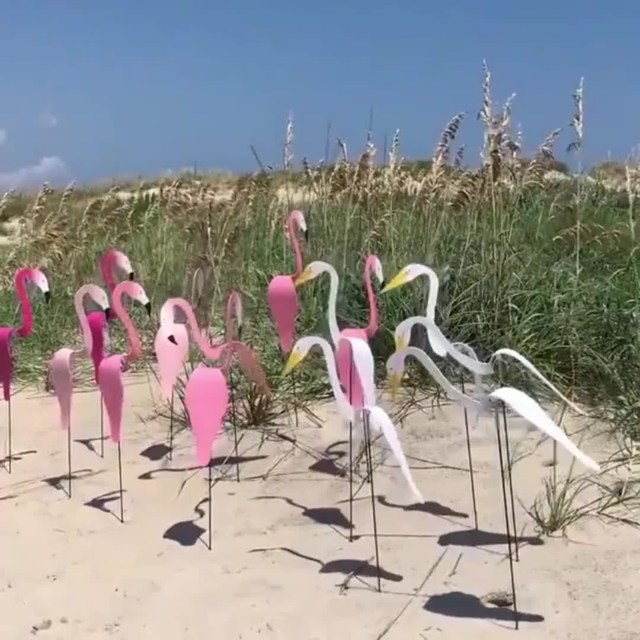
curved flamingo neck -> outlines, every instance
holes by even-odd
[[[17,271],[14,278],[16,294],[21,308],[22,324],[17,330],[17,334],[21,337],[29,337],[33,331],[33,313],[31,304],[26,287],[26,282],[32,270],[31,268],[22,268]]]
[[[369,322],[365,329],[366,334],[369,339],[373,338],[377,332],[379,327],[379,323],[377,303],[377,299],[373,288],[371,276],[372,269],[376,258],[373,256],[369,256],[365,262],[364,275],[365,287],[367,294],[369,309]]]
[[[239,312],[242,303],[241,301],[240,294],[236,291],[232,291],[228,297],[225,315],[225,342],[229,342],[237,338],[239,334],[239,329],[241,322],[241,318]]]
[[[114,289],[112,298],[113,308],[116,317],[120,320],[126,331],[129,350],[124,356],[127,361],[131,362],[139,359],[141,355],[141,342],[135,327],[129,315],[125,309],[122,300],[123,295],[126,293],[129,295],[128,289],[130,285],[130,281],[126,281],[118,284]]]
[[[350,403],[347,396],[344,392],[339,381],[335,355],[328,342],[322,338],[316,338],[313,343],[321,348],[325,358],[330,385],[336,402],[342,413],[345,418],[350,419],[354,412],[354,408]]]
[[[115,256],[112,248],[103,254],[100,259],[100,266],[103,279],[108,288],[111,295],[113,296],[116,285],[114,271],[115,273]]]
[[[206,359],[215,360],[219,359],[224,343],[220,343],[214,345],[210,343],[198,324],[195,314],[192,307],[188,301],[182,298],[171,298],[164,304],[171,304],[174,308],[180,308],[185,315],[191,332],[192,337],[198,346],[201,352]]]
[[[76,313],[81,329],[86,355],[90,357],[92,352],[93,345],[93,341],[89,324],[89,320],[84,308],[84,300],[86,296],[90,294],[91,285],[82,285],[76,292],[74,296],[74,305]]]
[[[294,278],[299,276],[302,272],[303,268],[303,259],[298,237],[299,227],[297,218],[298,212],[294,211],[289,216],[287,222],[287,227],[289,236],[289,240],[294,252],[295,260],[295,271],[293,275]]]
[[[335,268],[327,263],[324,269],[329,275],[330,279],[330,289],[328,306],[327,311],[328,323],[331,337],[335,348],[337,348],[340,337],[340,332],[337,321],[337,300],[339,285],[339,277]]]

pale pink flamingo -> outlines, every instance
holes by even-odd
[[[73,379],[72,368],[75,358],[81,355],[91,357],[93,352],[93,341],[89,318],[84,309],[84,299],[89,296],[101,309],[100,314],[107,316],[109,312],[109,300],[105,291],[95,284],[87,284],[80,287],[76,292],[74,298],[75,311],[80,325],[84,348],[79,350],[64,347],[55,352],[49,363],[49,379],[58,400],[60,428],[67,431],[68,479],[68,497],[71,498],[71,482],[72,478],[71,455],[71,409],[73,389]]]
[[[133,300],[144,306],[150,316],[151,306],[149,299],[142,286],[134,281],[123,281],[116,286],[112,296],[113,311],[125,328],[129,347],[129,351],[125,354],[116,354],[105,357],[100,363],[98,370],[98,383],[101,393],[108,420],[111,440],[118,445],[119,486],[120,490],[120,520],[124,522],[121,456],[121,436],[122,416],[124,400],[124,388],[122,374],[128,370],[131,363],[139,359],[141,355],[141,342],[133,322],[124,307],[122,299],[125,293]]]
[[[109,350],[109,338],[108,323],[114,321],[115,318],[100,311],[92,311],[87,314],[92,340],[91,357],[94,367],[94,376],[96,384],[98,383],[98,368],[101,361]],[[129,280],[135,280],[135,275],[130,260],[124,253],[116,249],[111,248],[104,252],[100,258],[99,263],[103,280],[112,296],[117,283],[116,276],[122,275]],[[104,423],[103,404],[99,400],[100,412],[100,456],[104,458]]]
[[[295,209],[289,216],[286,225],[286,234],[294,252],[295,264],[295,272],[290,275],[276,275],[269,283],[267,291],[267,299],[270,312],[278,334],[280,348],[285,355],[291,352],[295,338],[295,325],[299,310],[299,303],[294,279],[302,273],[303,267],[303,259],[298,238],[299,231],[303,232],[306,239],[308,235],[306,222],[303,213]]]
[[[6,459],[8,473],[12,472],[12,424],[11,401],[11,387],[13,368],[13,357],[12,348],[14,339],[31,337],[33,330],[33,312],[26,286],[30,284],[43,291],[46,303],[50,300],[50,290],[47,278],[41,270],[36,268],[25,267],[17,270],[14,279],[15,288],[21,310],[22,324],[18,327],[0,327],[0,379],[3,389],[3,397],[7,404],[8,455]]]

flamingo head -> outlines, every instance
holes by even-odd
[[[283,377],[290,373],[302,363],[307,356],[312,347],[317,344],[317,338],[311,336],[301,338],[295,343],[286,363],[282,373]]]
[[[431,268],[421,264],[415,263],[411,263],[402,269],[391,279],[380,293],[385,293],[392,290],[407,284],[419,276],[432,274],[435,275],[435,273]]]
[[[130,261],[127,255],[120,251],[115,249],[109,250],[109,256],[115,266],[125,275],[128,280],[133,281],[135,280],[135,274]]]
[[[124,293],[126,293],[129,297],[143,306],[144,306],[149,316],[151,316],[151,303],[142,285],[136,281],[128,280],[129,281],[124,281],[117,285],[114,295],[114,298],[119,289]]]
[[[404,350],[396,350],[389,358],[386,363],[386,367],[388,383],[390,390],[392,399],[395,400],[398,392],[401,387],[404,374],[405,354]]]
[[[32,268],[29,272],[27,276],[27,281],[40,290],[44,294],[45,302],[49,303],[51,296],[50,288],[47,277],[41,270],[37,268]]]
[[[328,272],[333,268],[328,263],[321,261],[314,261],[309,263],[302,272],[294,281],[295,286],[297,287],[316,278],[323,273]]]
[[[406,319],[396,326],[394,333],[394,337],[395,347],[396,351],[401,351],[407,348],[409,345],[411,337],[411,325]]]
[[[378,257],[372,254],[368,256],[366,263],[367,270],[372,272],[378,281],[381,287],[385,286],[384,285],[384,274],[382,264]]]

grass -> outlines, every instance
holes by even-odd
[[[473,344],[482,358],[498,347],[511,347],[523,353],[557,384],[607,416],[630,435],[640,437],[638,265],[634,204],[635,187],[629,177],[626,195],[583,176],[558,182],[545,181],[545,171],[553,165],[554,131],[530,161],[520,159],[518,138],[511,135],[509,104],[498,112],[490,97],[490,74],[486,71],[481,119],[485,124],[485,163],[476,171],[463,171],[459,165],[460,154],[450,163],[462,117],[457,115],[446,127],[430,163],[405,168],[401,162],[398,136],[394,137],[388,164],[374,167],[375,149],[371,140],[357,163],[344,158],[333,167],[311,167],[305,162],[297,174],[291,167],[293,129],[287,128],[283,171],[266,171],[232,182],[228,199],[216,198],[216,187],[192,181],[165,183],[157,194],[139,192],[124,202],[111,189],[90,199],[71,188],[59,193],[45,187],[34,199],[8,195],[0,206],[0,219],[17,218],[21,228],[16,242],[0,248],[5,259],[0,285],[0,325],[16,323],[18,316],[11,280],[15,269],[25,264],[46,268],[54,295],[49,307],[37,300],[34,337],[18,345],[17,378],[43,382],[47,359],[57,348],[77,342],[72,297],[78,285],[98,280],[98,256],[111,245],[127,253],[156,310],[168,296],[194,297],[194,274],[198,271],[200,314],[219,326],[226,292],[233,286],[243,293],[247,314],[246,339],[257,348],[275,389],[279,389],[282,362],[265,303],[266,286],[273,274],[292,272],[292,255],[283,233],[286,216],[293,207],[303,209],[311,229],[304,260],[323,259],[336,266],[342,278],[338,309],[340,323],[364,326],[368,314],[361,276],[364,257],[371,251],[379,255],[388,278],[408,262],[428,263],[441,274],[438,320],[448,337]],[[416,283],[380,298],[382,329],[372,344],[379,366],[393,352],[392,328],[408,315],[425,312],[425,285]],[[325,315],[328,280],[302,287],[302,311],[299,334],[328,333]],[[151,347],[156,322],[136,313],[147,347]],[[315,394],[323,387],[315,376],[301,372],[303,388]],[[416,384],[428,384],[427,378],[416,376]],[[575,146],[582,143],[582,121]],[[116,327],[115,345],[123,340]]]

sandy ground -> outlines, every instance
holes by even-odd
[[[235,469],[213,485],[212,550],[207,550],[206,471],[192,471],[193,455],[189,434],[180,435],[172,462],[162,458],[167,427],[150,421],[150,391],[146,380],[136,379],[126,390],[126,439],[122,448],[126,523],[119,523],[117,448],[106,441],[104,460],[90,449],[99,433],[97,396],[89,392],[75,395],[72,459],[76,473],[71,500],[65,495],[66,451],[66,435],[56,428],[56,400],[41,393],[24,391],[13,399],[14,472],[0,471],[0,636],[5,640],[32,637],[51,639],[198,639],[215,636],[224,640],[247,639],[322,640],[341,637],[369,640],[541,638],[619,640],[640,638],[640,533],[632,527],[584,520],[570,529],[569,539],[535,540],[530,519],[519,509],[518,526],[526,530],[515,571],[522,622],[516,636],[510,611],[483,603],[488,593],[510,589],[493,421],[481,422],[473,436],[480,530],[474,532],[465,444],[459,411],[452,407],[416,414],[406,421],[401,436],[417,481],[428,502],[420,507],[411,506],[411,496],[394,462],[388,458],[374,475],[383,592],[377,593],[369,486],[365,483],[354,504],[355,541],[348,541],[348,480],[333,473],[346,456],[345,432],[331,409],[322,409],[325,427],[301,426],[302,438],[329,453],[322,464],[298,450],[263,477],[290,445],[268,444],[260,450],[246,437],[241,444],[241,483],[235,482]],[[516,494],[526,506],[541,489],[552,449],[546,442],[514,467]],[[533,448],[539,439],[513,420],[513,439],[520,453]],[[214,454],[223,456],[232,450],[226,438]],[[4,403],[0,408],[1,438],[6,436]],[[218,464],[213,475],[220,478],[226,467]],[[560,474],[568,460],[562,455]],[[593,455],[594,443],[584,446]]]

